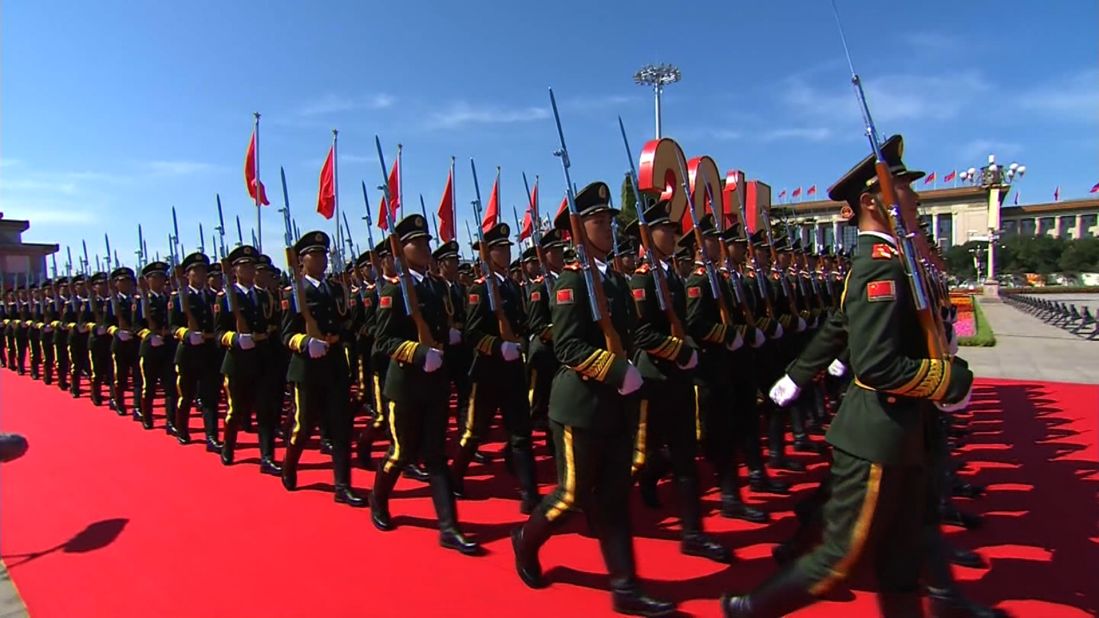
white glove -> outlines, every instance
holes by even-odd
[[[87,327],[83,324],[78,324],[76,328],[78,333],[86,333],[87,331]]]
[[[95,329],[95,334],[100,336],[105,334],[107,329],[103,326],[96,326]]]
[[[520,349],[518,344],[510,341],[506,341],[501,344],[501,354],[504,360],[510,362],[517,360],[520,355]]]
[[[948,328],[946,333],[947,337],[948,348],[950,356],[956,356],[958,351],[958,339],[953,328]]]
[[[828,374],[834,377],[842,377],[846,372],[846,367],[840,360],[836,359],[828,366],[827,370]]]
[[[122,341],[129,341],[132,337],[132,333],[126,330],[117,330],[118,338]]]
[[[189,331],[187,335],[189,345],[195,346],[203,344],[203,333],[198,331]]]
[[[150,337],[150,345],[153,347],[161,347],[164,343],[163,339],[160,335],[156,334],[152,334]]]
[[[250,350],[255,348],[255,341],[252,334],[248,333],[243,333],[238,335],[238,343],[239,347],[243,350]]]
[[[685,364],[679,365],[680,369],[687,370],[693,369],[697,366],[698,362],[698,355],[696,350],[692,350],[690,356],[688,360]]]
[[[789,405],[799,396],[801,390],[792,380],[788,375],[785,375],[773,385],[769,393],[769,397],[780,407],[785,407]]]
[[[750,347],[759,348],[764,344],[766,339],[765,335],[761,329],[755,327],[753,334],[753,339]]]
[[[802,319],[799,315],[797,325],[796,332],[800,333],[805,331],[807,328],[807,324],[803,317]]]
[[[776,322],[775,326],[775,330],[770,339],[776,340],[774,339],[779,339],[783,336],[784,332],[782,326]]]
[[[730,351],[735,351],[743,346],[744,340],[742,336],[739,331],[736,331],[735,339],[731,343],[726,344],[726,348]]]
[[[618,390],[619,394],[624,395],[629,395],[639,390],[643,384],[643,379],[637,367],[631,362],[628,365],[627,373],[624,377],[622,385]]]
[[[936,402],[936,405],[941,411],[951,413],[961,411],[967,408],[970,402],[973,390],[971,385],[969,390],[963,398],[959,402],[951,404],[939,402]]]
[[[429,348],[424,361],[423,371],[426,373],[431,373],[439,369],[443,363],[443,352],[434,348]]]
[[[309,338],[307,344],[307,352],[310,358],[316,359],[324,356],[328,351],[328,343],[322,340],[314,338]]]
[[[449,345],[457,345],[461,343],[461,331],[455,328],[449,328]]]
[[[45,333],[51,333],[53,330],[52,326],[44,326],[42,332]]]

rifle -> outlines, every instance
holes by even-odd
[[[537,193],[532,196],[527,179],[524,171],[522,175],[528,199],[532,224],[532,242],[535,249],[543,279],[544,286],[547,294],[547,299],[552,293],[552,287],[548,279],[549,268],[546,262],[546,258],[541,243],[541,236],[539,212],[539,205],[536,199]],[[539,179],[536,175],[535,191],[537,191]]]
[[[205,247],[205,238],[203,226],[201,222],[199,224],[199,252],[206,254]],[[213,250],[216,254],[216,245]]]
[[[56,257],[56,253],[52,253],[51,258],[52,278],[56,279],[58,275],[57,268]]]
[[[751,238],[753,231],[749,229],[745,203],[743,197],[741,183],[739,174],[734,173],[729,175],[736,177],[736,182],[734,183],[739,215],[746,241],[746,252],[748,265],[754,273],[759,293],[764,305],[766,315],[773,319],[775,315],[765,277],[760,266]]]
[[[703,199],[709,201],[711,213],[714,217],[715,228],[721,239],[719,246],[721,263],[728,272],[730,287],[736,301],[747,324],[751,326],[755,325],[754,315],[742,289],[738,274],[732,266],[727,246],[724,240],[725,226],[725,212],[724,197],[715,199],[714,183],[718,180],[710,176],[709,166],[712,165],[716,176],[716,164],[708,157],[697,159],[696,172],[702,174],[705,191]],[[718,208],[713,208],[716,200]]]
[[[363,219],[366,223],[366,230],[367,230],[370,255],[370,262],[372,274],[376,280],[384,275],[378,263],[378,257],[374,250],[375,245],[373,239],[373,235],[372,230],[373,224],[370,213],[371,209],[369,202],[367,188],[364,179],[361,183],[365,209],[365,214]]]
[[[106,249],[106,258],[107,270],[111,269],[110,263],[111,259],[111,249],[110,245],[109,236],[105,232],[104,237]]]
[[[504,311],[495,272],[489,260],[488,248],[484,236],[482,225],[477,225],[478,233],[478,252],[482,267],[490,309],[495,315],[500,336],[504,341],[517,342],[518,340]],[[476,221],[482,221],[481,206],[481,198],[474,160],[471,157],[471,168],[476,197],[473,203]]]
[[[877,206],[885,215],[900,251],[913,295],[918,321],[924,332],[930,358],[946,358],[948,354],[944,329],[941,324],[941,317],[930,305],[924,276],[916,260],[915,247],[904,222],[891,173],[883,155],[878,132],[872,118],[859,75],[855,70],[836,3],[832,0],[833,11],[851,73],[851,82],[862,113],[868,140],[876,161],[875,166],[879,189],[883,198],[890,206],[878,202]]]
[[[141,298],[141,307],[148,322],[149,329],[158,332],[160,331],[163,325],[155,324],[150,309],[151,302],[150,302],[148,282],[144,276],[138,275],[137,280]]]
[[[222,257],[226,257],[227,253],[224,240],[225,238],[225,228],[222,205],[220,198],[220,194],[216,194],[216,198],[219,224],[215,229],[218,234],[220,242],[220,253]]]
[[[608,308],[605,290],[600,279],[597,286],[598,269],[589,251],[589,241],[584,230],[575,201],[575,191],[569,169],[571,165],[555,98],[551,87],[549,93],[560,144],[560,149],[553,153],[560,158],[565,180],[571,232],[574,240],[578,259],[588,293],[589,307],[593,320],[599,323],[608,352],[621,357],[625,352],[621,339],[611,320]]]
[[[90,270],[90,261],[88,255],[86,240],[82,239],[83,255],[83,261],[84,273],[87,277],[91,275]]]
[[[71,247],[67,246],[66,249],[67,253],[66,274],[69,280],[69,304],[72,310],[76,311],[76,288],[73,279]],[[0,276],[0,282],[2,282],[2,276]],[[2,293],[0,293],[0,297],[2,297]]]
[[[780,269],[779,264],[777,250],[775,246],[769,216],[767,209],[760,209],[759,214],[762,220],[764,228],[768,241],[771,257],[771,265],[772,271],[777,275],[779,283],[788,302],[790,314],[795,317],[799,316],[794,296],[785,273]]]
[[[466,227],[467,235],[467,240],[472,252],[474,245],[474,243],[469,225],[468,220],[464,222]],[[478,265],[479,268],[479,262]]]
[[[170,247],[173,251],[175,255],[181,258],[182,256],[182,247],[180,240],[177,216],[175,207],[173,205],[172,210],[173,234],[170,238]]]
[[[236,246],[239,247],[243,245],[243,238],[241,225],[239,215],[236,215],[236,224],[238,235],[238,241]]]
[[[412,320],[416,328],[418,342],[431,348],[438,350],[443,349],[434,339],[430,329],[420,311],[416,289],[410,273],[403,263],[392,210],[387,206],[382,209],[388,228],[388,238],[390,250],[394,263],[394,268],[398,276],[406,313]],[[376,146],[381,167],[382,179],[382,184],[379,188],[383,191],[385,198],[385,204],[391,204],[393,197],[389,192],[387,170],[379,137],[376,135]],[[398,195],[398,202],[404,196]]]
[[[135,251],[139,268],[143,267],[147,256],[145,255],[143,250],[144,244],[143,232],[141,224],[138,224],[138,234],[139,238],[137,251]]]
[[[241,311],[236,293],[236,277],[233,276],[231,285],[230,281],[226,281],[225,295],[229,308],[233,315],[237,332],[241,334],[247,334],[251,333],[250,327],[243,315]],[[227,278],[232,272],[228,258],[222,258],[221,261],[222,268]]]
[[[294,305],[303,318],[307,335],[320,340],[326,340],[312,314],[307,302],[296,250],[294,246],[295,239],[291,222],[287,185],[284,170],[280,166],[280,172],[285,206],[282,210],[284,217],[284,235],[285,253],[288,271],[287,273],[290,278],[293,295]],[[238,218],[238,234],[239,232],[239,216]]]
[[[653,249],[654,244],[649,226],[645,216],[646,203],[638,187],[638,177],[632,153],[622,119],[618,117],[620,130],[629,165],[628,178],[637,201],[636,207],[641,243],[652,274],[659,308],[663,311],[670,326],[671,334],[676,337],[681,339],[686,337],[686,332],[671,302],[671,296],[667,281],[667,274],[658,262]]]

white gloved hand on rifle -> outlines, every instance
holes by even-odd
[[[791,404],[800,394],[801,390],[792,380],[788,375],[785,375],[773,385],[768,395],[774,403],[781,407],[785,407]]]
[[[327,354],[329,347],[328,343],[320,339],[310,337],[307,342],[307,352],[310,358],[316,359],[322,357]]]

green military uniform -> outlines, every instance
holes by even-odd
[[[384,271],[375,274],[378,278],[375,284],[363,291],[361,307],[362,317],[362,327],[369,335],[370,347],[363,351],[369,353],[366,360],[367,374],[366,379],[371,385],[370,390],[373,398],[374,418],[368,422],[358,438],[356,449],[359,465],[365,468],[370,467],[372,456],[373,443],[387,431],[388,402],[384,394],[384,383],[389,363],[387,354],[377,346],[376,333],[376,323],[380,286],[395,282],[395,278],[387,276]],[[373,256],[380,262],[390,255],[388,240],[383,238],[372,250]],[[371,257],[365,254],[359,257]]]
[[[834,357],[837,344],[829,339],[846,335],[846,344],[854,379],[825,438],[834,446],[830,496],[822,511],[825,524],[822,543],[749,595],[722,599],[726,616],[761,616],[784,615],[811,603],[847,577],[856,564],[868,556],[877,574],[883,613],[918,610],[919,601],[910,596],[916,592],[922,561],[922,531],[926,498],[925,443],[928,401],[953,402],[963,400],[972,384],[973,374],[961,362],[929,357],[901,257],[889,237],[860,231],[857,253],[845,284],[839,309],[798,364],[807,363],[817,354]],[[829,190],[830,197],[858,208],[860,197],[875,181],[874,157],[862,161]],[[883,147],[891,173],[909,182],[920,174],[907,171],[900,159],[900,139],[895,137]]]
[[[175,420],[177,399],[174,365],[174,340],[171,329],[169,310],[169,296],[164,286],[158,293],[147,283],[150,289],[142,292],[141,297],[139,323],[141,327],[137,334],[140,340],[139,353],[139,366],[143,388],[140,404],[140,415],[143,426],[147,429],[153,428],[153,404],[158,383],[164,392],[165,406],[165,422],[169,432]],[[142,268],[142,275],[147,282],[155,278],[167,279],[168,263],[154,261]]]
[[[637,581],[629,512],[633,439],[637,425],[637,392],[643,380],[630,359],[636,317],[627,278],[595,259],[590,276],[603,289],[610,326],[624,350],[611,352],[599,322],[594,321],[582,264],[568,264],[555,283],[551,309],[555,353],[561,364],[551,390],[549,416],[557,454],[558,483],[522,527],[511,532],[518,574],[527,585],[535,588],[546,585],[538,557],[539,549],[572,511],[582,509],[600,543],[616,610],[643,615],[661,615],[674,611],[674,604],[655,601],[642,594]],[[594,216],[603,213],[618,214],[608,205],[609,187],[600,181],[587,186],[574,198],[580,216]],[[568,228],[567,214],[555,224],[559,228]]]
[[[254,285],[246,287],[238,281],[229,285],[218,301],[217,341],[226,351],[220,370],[224,376],[228,402],[221,459],[226,466],[233,462],[237,436],[244,418],[254,412],[257,420],[262,473],[280,475],[282,471],[274,462],[274,440],[278,417],[278,409],[273,399],[274,391],[270,383],[279,368],[274,346],[278,345],[277,339],[271,337],[275,306],[275,302],[267,291]],[[258,263],[260,253],[254,247],[244,245],[234,249],[227,257],[229,264],[234,267]]]
[[[529,513],[539,500],[531,442],[531,423],[525,369],[519,357],[519,341],[506,341],[502,335],[500,322],[492,306],[492,289],[496,290],[500,311],[516,337],[521,338],[524,332],[523,296],[520,287],[511,278],[500,273],[492,272],[469,286],[465,338],[475,351],[471,368],[472,392],[458,451],[451,468],[457,493],[464,493],[464,477],[475,452],[486,435],[497,410],[501,412],[511,451],[512,465],[520,484],[521,512]],[[484,233],[483,238],[488,247],[511,244],[508,224],[501,223]],[[509,361],[504,354],[514,354]]]
[[[388,508],[389,495],[403,468],[420,457],[424,461],[429,477],[432,499],[438,519],[441,545],[469,554],[479,552],[479,545],[465,538],[459,530],[455,505],[446,467],[445,438],[448,423],[449,385],[444,366],[442,342],[447,340],[449,328],[446,288],[422,271],[402,259],[405,279],[386,283],[379,294],[375,345],[389,357],[389,366],[383,388],[389,405],[388,418],[392,440],[385,459],[379,464],[370,501],[374,526],[383,531],[393,527]],[[430,240],[425,219],[420,215],[411,215],[396,223],[394,231],[402,245],[421,239]],[[422,340],[405,300],[406,296],[417,303],[419,317],[430,330],[431,341]]]
[[[47,304],[46,317],[45,323],[52,329],[48,338],[52,353],[52,365],[57,377],[57,382],[59,390],[67,390],[69,386],[69,361],[67,344],[68,338],[68,322],[63,319],[68,305],[69,281],[68,277],[61,277],[54,281],[54,293]]]
[[[109,390],[113,382],[114,367],[111,358],[110,350],[113,337],[108,332],[109,325],[108,310],[110,303],[108,290],[108,296],[101,295],[98,290],[93,289],[88,305],[93,315],[94,324],[89,335],[89,365],[91,372],[91,391],[90,395],[93,405],[98,406],[102,404],[102,388],[106,385]],[[93,286],[109,286],[109,278],[106,272],[96,272],[92,278]]]
[[[529,345],[526,359],[528,375],[530,409],[533,423],[548,434],[548,415],[549,401],[553,378],[560,365],[554,352],[552,336],[552,317],[550,307],[550,295],[559,273],[547,272],[531,280],[526,287],[525,293],[527,312],[526,330],[529,334]],[[556,248],[562,248],[566,245],[557,231],[553,230],[543,235],[539,240],[543,252]],[[533,246],[524,253],[523,261],[538,260],[537,250]]]
[[[134,420],[140,420],[140,406],[142,388],[138,354],[140,341],[134,337],[140,328],[137,299],[133,293],[125,294],[118,289],[111,292],[111,298],[107,308],[108,333],[111,337],[110,348],[113,367],[113,381],[111,385],[111,407],[121,416],[125,416],[128,410],[125,401],[125,391],[128,386],[132,389],[134,406],[132,412]],[[128,267],[121,267],[112,271],[110,280],[117,287],[122,280],[137,281],[134,271]]]
[[[48,279],[39,284],[34,284],[31,288],[32,297],[30,322],[28,329],[28,339],[31,357],[31,375],[33,379],[45,378],[46,383],[52,383],[52,368],[48,371],[44,371],[43,356],[42,335],[44,316],[44,302],[42,296],[50,283]]]
[[[462,335],[467,320],[465,303],[468,296],[468,290],[461,282],[442,279],[446,292],[446,303],[449,313],[448,317],[452,331],[443,343],[445,370],[456,396],[456,420],[459,427],[465,427],[464,416],[468,409],[472,384],[470,378],[470,367],[472,360],[471,347]],[[453,240],[442,244],[432,254],[437,264],[446,260],[459,258],[459,244]]]
[[[88,298],[81,296],[79,288],[85,285],[87,278],[83,275],[78,275],[72,278],[71,300],[66,305],[64,321],[68,323],[68,356],[70,360],[70,393],[75,399],[81,395],[81,382],[85,374],[90,374],[90,360],[88,350],[89,338],[95,327],[94,318]]]
[[[18,365],[17,349],[15,332],[19,318],[18,313],[18,305],[14,290],[9,290],[5,295],[3,307],[4,311],[3,327],[5,366],[8,370],[22,372],[22,367]]]
[[[316,328],[306,322],[302,307],[295,302],[294,309],[284,315],[281,332],[282,341],[292,352],[286,378],[293,386],[295,416],[282,473],[282,484],[289,490],[297,489],[297,467],[302,451],[315,427],[324,419],[328,429],[331,446],[336,501],[355,506],[365,506],[365,501],[351,490],[350,436],[352,428],[352,417],[348,405],[349,373],[346,355],[342,353],[341,343],[349,337],[343,323],[349,309],[344,303],[343,291],[336,284],[303,275],[298,283]],[[330,242],[327,234],[317,231],[304,234],[294,248],[299,256],[328,251]]]
[[[175,427],[180,444],[190,444],[190,425],[191,409],[196,402],[200,404],[207,452],[219,453],[222,445],[218,440],[218,421],[217,406],[222,383],[219,372],[221,355],[216,343],[216,293],[205,287],[199,289],[184,281],[182,289],[176,291],[171,312],[173,333],[178,343],[175,352],[178,397]],[[184,257],[180,266],[188,275],[193,268],[203,272],[211,264],[207,255],[197,252]]]

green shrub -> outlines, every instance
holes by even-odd
[[[989,323],[983,312],[980,301],[974,297],[973,302],[974,317],[976,328],[976,334],[970,337],[961,337],[958,341],[959,346],[991,347],[996,345],[996,339]]]

